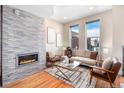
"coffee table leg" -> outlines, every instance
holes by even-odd
[[[69,81],[71,81],[66,74],[64,74],[64,72],[60,69],[57,67],[56,67],[60,72],[63,76],[64,75],[64,77],[61,76],[56,73],[54,74],[58,75],[58,76],[63,78]]]

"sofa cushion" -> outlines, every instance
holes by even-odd
[[[107,70],[111,69],[111,68],[113,64],[112,58],[110,57],[109,57],[105,59],[102,65],[103,70],[104,69],[108,69]],[[104,73],[105,73],[105,71],[101,71]]]
[[[83,65],[87,64],[88,65],[95,65],[96,64],[96,60],[90,59],[91,58],[79,57],[71,57],[71,60],[75,61],[73,60],[80,61],[81,64]]]
[[[85,56],[86,58],[90,58],[90,56],[91,52],[89,51],[85,51]]]
[[[91,74],[94,76],[100,77],[106,79],[108,79],[108,75],[107,77],[106,73],[102,73],[102,71],[97,69],[93,69],[93,71],[91,71]]]
[[[85,55],[85,51],[81,50],[76,50],[75,52],[75,56],[84,57]]]

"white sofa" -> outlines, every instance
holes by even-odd
[[[74,56],[76,57],[72,57],[71,60],[76,61],[80,61],[81,63],[81,65],[96,65],[96,60],[94,60],[89,58]]]
[[[74,53],[70,60],[75,61],[80,61],[81,63],[81,65],[96,65],[97,60],[91,59],[90,56],[91,52],[90,51],[86,51],[79,50],[75,51],[75,55]]]

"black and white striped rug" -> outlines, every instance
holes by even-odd
[[[95,88],[96,83],[96,79],[94,77],[92,80],[91,84],[89,84],[90,76],[90,70],[86,67],[81,66],[79,67],[78,67],[80,71],[82,71],[82,74],[80,74],[80,72],[68,71],[70,70],[62,69],[61,67],[62,72],[65,72],[63,73],[67,75],[65,76],[68,76],[70,80],[70,81],[64,79],[60,77],[58,77],[60,76],[64,76],[57,70],[58,69],[54,67],[52,68],[47,68],[45,71],[59,79],[60,79],[73,86],[76,88]],[[57,71],[58,76],[55,74]]]

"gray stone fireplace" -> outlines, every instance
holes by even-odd
[[[13,82],[16,80],[32,74],[45,68],[46,56],[45,58],[46,53],[45,42],[45,37],[44,22],[44,18],[41,18],[27,12],[8,6],[3,6],[3,51],[3,57],[2,61],[3,63],[2,65],[3,85]],[[23,59],[21,65],[19,62],[20,59]],[[18,10],[18,14],[15,13],[17,12],[14,12]]]

